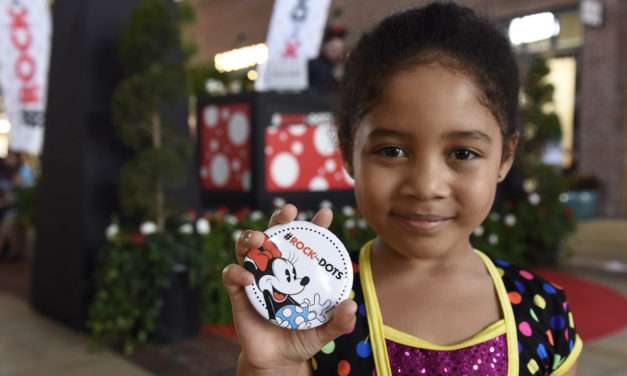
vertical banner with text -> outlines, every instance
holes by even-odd
[[[17,151],[21,151],[36,155],[40,153],[43,142],[48,70],[50,57],[51,31],[51,18],[49,0],[0,0],[0,83],[11,128],[10,139],[10,148]]]
[[[318,55],[330,3],[330,0],[276,0],[268,31],[267,42],[268,50],[268,61],[264,64],[259,66],[259,77],[255,84],[256,91],[274,90],[302,90],[308,87],[307,70],[307,61]]]

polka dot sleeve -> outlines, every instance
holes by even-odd
[[[501,260],[496,260],[495,264],[499,267],[514,313],[518,338],[520,375],[563,375],[573,366],[581,350],[582,343],[577,334],[573,316],[566,298],[566,294],[561,287],[546,280],[540,276],[507,263]]]
[[[565,292],[557,288],[551,302],[553,305],[552,314],[549,318],[549,329],[546,334],[550,336],[549,343],[553,342],[552,360],[551,369],[551,375],[563,375],[573,366],[580,354],[582,347],[582,342],[577,334],[573,314],[567,301]]]

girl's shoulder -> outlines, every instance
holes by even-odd
[[[509,300],[514,308],[518,306],[535,308],[541,311],[565,311],[567,303],[566,293],[561,286],[543,277],[537,273],[515,265],[503,260],[495,259],[493,263],[504,284],[507,291]]]
[[[504,284],[514,315],[517,334],[519,345],[521,370],[527,367],[530,372],[538,367],[546,370],[555,371],[561,368],[566,369],[570,367],[581,351],[582,344],[581,340],[577,334],[574,319],[566,293],[562,287],[533,272],[501,260],[494,260],[494,264]]]

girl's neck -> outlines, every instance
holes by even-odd
[[[372,262],[374,274],[401,274],[408,273],[425,278],[430,277],[440,276],[452,273],[468,272],[475,273],[477,272],[484,273],[483,267],[478,256],[474,254],[473,248],[469,242],[463,243],[444,252],[440,253],[436,256],[431,252],[421,252],[418,250],[395,250],[387,244],[380,238],[376,238],[372,251]]]

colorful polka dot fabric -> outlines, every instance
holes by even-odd
[[[376,347],[370,336],[368,307],[366,303],[359,273],[371,270],[356,264],[352,296],[358,305],[357,321],[354,330],[328,343],[310,362],[315,375],[380,375],[448,375],[465,376],[562,375],[573,365],[581,350],[582,344],[576,333],[573,317],[562,289],[534,274],[499,260],[492,262],[486,257],[484,261],[495,271],[496,278],[501,277],[503,283],[494,284],[505,288],[502,292],[504,304],[509,304],[513,313],[513,321],[504,320],[502,327],[511,327],[510,334],[504,335],[505,329],[478,343],[472,343],[466,347],[449,350],[437,350],[410,346],[391,339],[387,332],[383,341],[390,369],[382,371],[375,367]],[[507,367],[512,358],[518,361],[518,367]],[[355,263],[358,255],[350,254]]]
[[[570,366],[581,351],[582,343],[576,332],[574,320],[564,292],[560,286],[553,284],[530,272],[519,268],[501,260],[496,260],[494,263],[502,277],[513,309],[517,327],[520,370],[520,375],[556,375],[563,374]],[[570,354],[574,357],[564,364]]]

